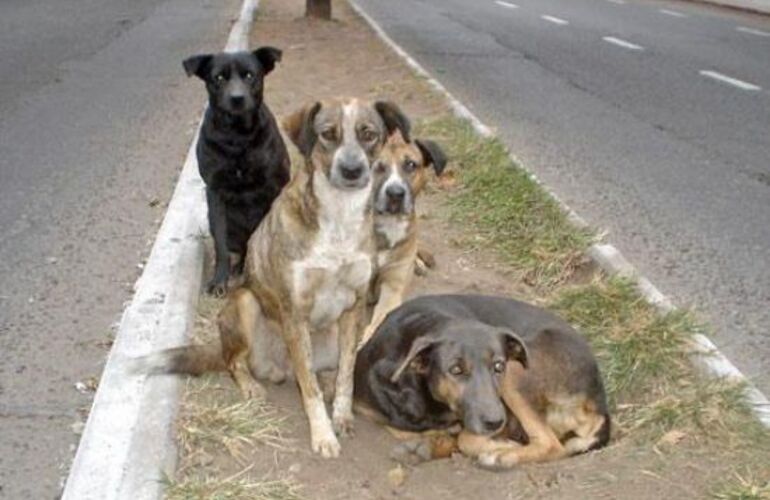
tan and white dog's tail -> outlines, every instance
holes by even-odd
[[[217,343],[210,344],[185,346],[169,349],[138,358],[134,358],[131,362],[131,370],[136,373],[153,374],[167,374],[174,373],[198,376],[208,372],[226,371],[226,365],[223,358],[221,345]]]

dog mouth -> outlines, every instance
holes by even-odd
[[[379,208],[378,213],[384,215],[403,215],[407,214],[406,206],[403,200],[397,200],[389,198],[386,198]]]

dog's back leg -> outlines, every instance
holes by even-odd
[[[259,323],[266,324],[260,305],[252,291],[246,287],[242,287],[231,294],[218,317],[218,323],[222,347],[223,356],[227,367],[235,383],[246,398],[257,397],[264,397],[265,391],[253,376],[249,368],[249,355],[254,346],[254,337],[256,329],[260,327]]]

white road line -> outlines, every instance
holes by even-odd
[[[608,2],[616,4],[622,5],[626,3],[625,0],[607,0]]]
[[[559,25],[567,25],[570,23],[569,22],[563,19],[548,15],[541,15],[541,18],[552,23]]]
[[[516,9],[520,7],[518,5],[503,1],[497,0],[495,3],[500,6],[505,8]]]
[[[751,34],[764,37],[770,37],[770,32],[768,32],[760,30],[742,26],[740,26],[735,29],[740,32]]]
[[[641,46],[632,43],[615,37],[610,36],[604,36],[603,40],[609,43],[631,50],[641,51],[645,49]]]
[[[682,18],[687,17],[687,15],[680,12],[666,9],[659,9],[660,13],[674,17],[678,17]]]
[[[699,73],[704,76],[717,80],[721,82],[729,84],[744,90],[753,91],[757,91],[761,90],[761,87],[738,79],[733,78],[728,76],[714,71],[706,70],[701,70]]]

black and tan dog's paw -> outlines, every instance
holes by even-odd
[[[432,445],[426,440],[418,439],[401,442],[392,448],[390,455],[391,459],[401,464],[414,466],[432,459]]]

